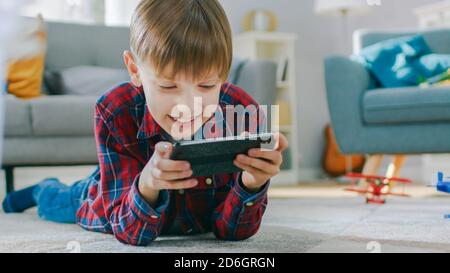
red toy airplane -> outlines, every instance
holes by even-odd
[[[391,182],[396,182],[406,184],[410,184],[413,182],[411,180],[402,178],[391,178],[380,176],[370,175],[366,175],[353,173],[349,173],[345,177],[352,179],[352,185],[344,190],[349,191],[355,192],[367,195],[366,199],[366,203],[384,204],[387,201],[382,197],[385,195],[392,195],[396,196],[409,197],[409,195],[404,193],[396,193],[391,191],[393,184],[392,186]],[[368,187],[366,188],[357,187],[356,184],[358,179],[363,179],[368,182]]]

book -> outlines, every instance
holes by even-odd
[[[286,56],[285,56],[279,58],[277,66],[277,82],[285,82],[287,79],[288,59]]]

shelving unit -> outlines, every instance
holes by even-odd
[[[234,55],[240,58],[246,58],[252,60],[271,60],[279,65],[280,72],[284,69],[284,63],[279,60],[287,60],[285,78],[278,77],[277,84],[277,100],[276,104],[279,104],[280,114],[280,122],[278,125],[280,132],[287,136],[289,143],[289,152],[283,156],[290,157],[290,164],[289,168],[282,168],[281,173],[272,179],[272,183],[279,185],[292,185],[298,183],[299,153],[298,144],[297,101],[296,96],[295,44],[297,37],[294,33],[264,32],[253,31],[243,33],[234,37]],[[272,126],[276,125],[275,123],[277,119],[273,119]],[[284,74],[282,73],[276,73],[280,76]]]
[[[419,27],[423,29],[429,28],[446,27],[450,27],[450,0],[445,0],[447,1],[443,1],[423,6],[416,9],[414,11],[419,21]]]

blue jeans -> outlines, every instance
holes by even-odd
[[[89,180],[88,179],[75,182],[72,186],[68,186],[60,182],[60,180],[56,178],[48,178],[39,183],[35,190],[33,192],[33,196],[36,201],[38,209],[38,214],[41,219],[62,223],[76,223],[76,213],[81,205],[82,198],[87,189]]]

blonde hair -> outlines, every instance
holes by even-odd
[[[180,71],[196,79],[214,71],[218,71],[221,80],[226,81],[231,66],[232,56],[232,45],[231,28],[224,10],[218,0],[142,0],[133,14],[130,31],[130,45],[132,53],[141,61],[150,61],[159,75],[168,65],[172,65],[171,78],[174,78]]]

